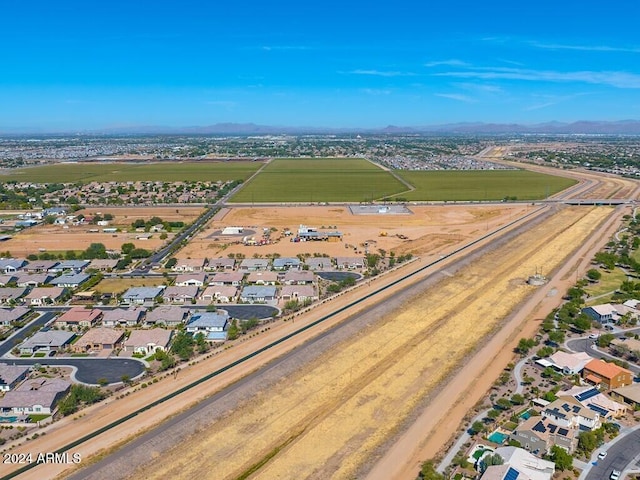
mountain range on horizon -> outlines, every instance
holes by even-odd
[[[267,135],[338,134],[382,134],[471,135],[476,134],[491,135],[528,134],[545,135],[640,135],[640,120],[624,120],[620,121],[579,121],[568,123],[554,121],[536,124],[466,122],[424,126],[399,126],[391,125],[381,128],[355,128],[270,126],[251,123],[218,123],[206,126],[173,127],[165,126],[127,126],[81,131],[48,131],[44,129],[14,128],[0,128],[0,135],[54,135],[63,134],[86,135],[212,135]]]

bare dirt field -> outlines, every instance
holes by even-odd
[[[356,250],[345,245],[356,246],[361,255],[364,250],[362,244],[369,241],[371,251],[382,249],[399,254],[412,253],[418,255],[439,254],[453,245],[467,241],[514,219],[533,208],[530,204],[512,205],[481,205],[410,206],[413,215],[382,214],[378,215],[352,215],[347,206],[259,207],[247,207],[233,208],[221,219],[214,218],[201,233],[175,256],[182,258],[218,257],[241,253],[249,258],[256,254],[260,256],[275,253],[285,256],[295,256],[301,253],[323,253],[333,256],[353,256]],[[283,229],[288,228],[295,234],[300,224],[326,230],[337,230],[343,233],[343,240],[339,242],[304,242],[294,243],[282,235]],[[272,237],[276,243],[262,246],[246,246],[241,244],[242,236],[230,237],[215,236],[215,233],[228,226],[241,226],[256,231],[258,236],[263,228],[277,228]],[[396,235],[405,235],[409,240],[400,239]]]
[[[111,227],[129,229],[136,219],[148,220],[155,216],[167,221],[183,221],[191,224],[203,211],[203,207],[148,207],[134,208],[102,207],[80,210],[77,215],[93,216],[99,212],[103,215],[107,213],[114,215],[114,219],[108,227],[93,225],[65,225],[69,228],[62,225],[40,225],[21,231],[2,244],[2,248],[11,252],[12,256],[21,257],[44,252],[64,252],[68,250],[84,250],[92,243],[103,243],[107,249],[120,250],[122,243],[133,242],[137,247],[151,250],[159,248],[166,241],[159,238],[161,234],[154,234],[150,239],[144,240],[137,239],[138,233],[130,232],[104,233],[101,229]],[[93,232],[89,230],[99,230]]]
[[[604,208],[588,209],[583,207],[563,210],[506,245],[445,278],[438,286],[413,299],[406,307],[369,326],[367,330],[326,352],[320,360],[294,374],[284,383],[248,399],[232,413],[200,432],[168,454],[158,458],[152,467],[135,473],[149,478],[205,478],[215,471],[215,478],[226,479],[238,478],[263,459],[265,463],[250,478],[354,478],[373,460],[379,448],[401,431],[405,422],[455,366],[473,350],[483,337],[496,329],[515,306],[534,290],[523,282],[536,268],[548,273],[558,266],[575,245],[581,244],[612,210]]]

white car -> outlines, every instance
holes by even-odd
[[[588,338],[591,339],[596,339],[598,338],[598,334],[594,333],[590,334]]]
[[[598,454],[597,458],[600,460],[606,459],[607,453],[606,451],[602,451]]]
[[[611,474],[610,475],[610,480],[619,480],[621,473],[621,472],[617,470],[613,470]]]

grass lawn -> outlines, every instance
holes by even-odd
[[[570,187],[577,182],[571,179],[522,170],[485,170],[483,171],[396,171],[395,173],[417,189],[411,192],[403,193],[396,196],[412,201],[430,201],[501,200],[507,197],[515,197],[519,200],[528,200],[541,199]]]
[[[164,285],[167,280],[163,277],[155,277],[141,278],[137,277],[135,278],[105,278],[94,287],[97,292],[104,293],[110,293],[115,294],[122,293],[131,287],[152,286]]]
[[[255,203],[268,202],[301,202],[310,203],[343,201],[356,202],[371,201],[403,192],[408,188],[389,173],[363,159],[278,159],[273,161],[257,176],[249,182],[232,198],[233,202]]]
[[[52,415],[46,414],[30,414],[29,417],[30,421],[33,423],[40,421],[47,418],[51,416]]]
[[[35,167],[16,169],[5,175],[0,175],[0,182],[14,181],[25,182],[54,183],[125,181],[223,181],[246,180],[264,164],[260,162],[190,162],[166,161],[161,163],[92,163],[88,162],[55,164]]]
[[[621,283],[627,279],[625,274],[620,268],[615,268],[610,273],[601,269],[602,277],[597,283],[587,285],[584,289],[590,297],[596,297],[614,292],[614,291],[620,287]],[[609,300],[606,298],[597,298],[592,300],[587,299],[586,305],[590,305],[604,303]]]

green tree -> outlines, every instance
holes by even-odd
[[[175,257],[171,257],[165,264],[165,268],[170,268],[174,267],[177,263],[177,259]]]
[[[523,395],[519,394],[514,394],[511,398],[511,402],[515,405],[522,405],[525,403],[525,399]]]
[[[550,456],[550,460],[554,462],[557,470],[563,471],[572,469],[573,463],[573,457],[564,449],[557,445],[551,446]]]
[[[474,421],[470,428],[471,433],[475,435],[481,433],[485,431],[485,424],[481,421]]]
[[[427,461],[422,464],[420,474],[420,478],[424,480],[445,480],[445,476],[437,472],[435,467],[432,461]]]
[[[600,335],[597,340],[597,345],[602,348],[605,348],[609,346],[614,339],[616,337],[612,334],[607,333]]]
[[[586,274],[588,279],[593,281],[597,281],[601,279],[602,275],[600,271],[596,269],[589,269]]]
[[[531,339],[521,338],[516,348],[516,352],[522,355],[526,355],[533,346],[535,346],[535,340]]]
[[[175,336],[174,341],[171,348],[171,352],[176,354],[181,360],[185,361],[192,357],[194,353],[194,341],[192,337],[185,332],[181,331]]]
[[[135,246],[133,243],[130,242],[122,244],[121,248],[121,252],[125,255],[127,255],[131,253],[135,248]]]
[[[550,332],[549,332],[548,336],[549,340],[550,341],[556,344],[562,344],[565,339],[565,333],[559,330],[555,330]]]

